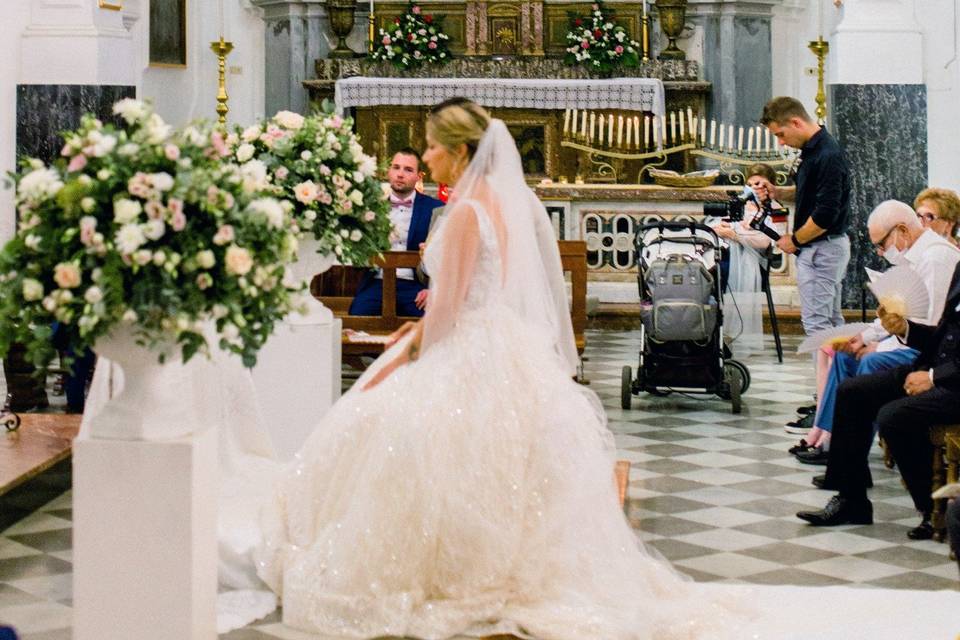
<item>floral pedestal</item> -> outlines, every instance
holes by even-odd
[[[290,459],[298,450],[321,418],[340,395],[341,379],[341,321],[335,318],[330,310],[312,296],[308,296],[308,314],[292,314],[279,326],[259,354],[257,364],[252,373],[259,401],[275,447],[281,460]],[[319,255],[316,251],[316,241],[302,240],[297,262],[293,266],[294,276],[308,285],[313,276],[327,270],[335,262],[332,258]]]

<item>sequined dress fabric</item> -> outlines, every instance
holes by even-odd
[[[252,554],[259,577],[281,597],[285,624],[326,636],[356,638],[403,636],[430,639],[502,633],[547,640],[696,638],[725,617],[725,609],[699,597],[697,585],[685,580],[640,544],[619,507],[613,476],[614,444],[597,397],[565,375],[555,351],[540,332],[497,301],[501,275],[495,232],[482,210],[477,213],[482,246],[465,305],[455,327],[414,362],[397,370],[380,385],[365,393],[359,388],[404,342],[389,350],[325,416],[291,465],[281,472],[260,510],[261,540]],[[429,270],[437,268],[444,239],[442,228],[424,256]],[[250,511],[252,495],[240,509]]]

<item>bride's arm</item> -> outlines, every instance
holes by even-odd
[[[422,321],[415,323],[407,323],[394,333],[391,340],[391,345],[409,332],[413,334],[407,346],[368,381],[362,390],[369,390],[384,380],[396,369],[418,358],[422,350],[445,336],[454,325],[467,294],[480,249],[479,227],[474,210],[468,205],[459,205],[450,212],[444,228],[439,272],[431,276],[430,304]]]

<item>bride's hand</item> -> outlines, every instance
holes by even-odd
[[[397,343],[402,338],[412,330],[416,328],[418,324],[417,322],[407,321],[398,329],[390,335],[385,346],[388,349]]]
[[[414,332],[407,346],[403,349],[389,362],[383,367],[363,386],[362,390],[367,391],[378,385],[389,376],[398,368],[408,363],[417,359],[419,355],[422,336],[420,329],[419,323],[411,322],[407,322],[395,334],[397,340],[404,335],[412,331]],[[391,345],[396,342],[395,339]]]

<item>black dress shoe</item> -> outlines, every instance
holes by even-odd
[[[826,465],[829,458],[829,453],[824,451],[821,447],[813,447],[806,451],[799,452],[795,454],[796,459],[801,463],[813,465]]]
[[[831,498],[823,510],[817,511],[804,511],[796,513],[797,517],[808,522],[814,526],[833,526],[845,524],[873,524],[872,504],[866,498],[861,502],[853,502],[838,495]]]
[[[805,440],[806,439],[801,439],[799,443],[789,448],[788,451],[789,454],[794,455],[800,452],[807,451],[812,448]]]
[[[934,530],[930,521],[926,518],[924,518],[921,524],[907,532],[907,537],[912,540],[928,540],[933,538]]]
[[[817,407],[816,403],[812,405],[797,407],[797,413],[802,416],[812,413],[815,413]]]
[[[812,485],[819,489],[828,490],[836,490],[839,488],[832,482],[827,482],[826,474],[814,476],[812,480]],[[873,485],[871,478],[867,483],[867,488],[871,488]]]

